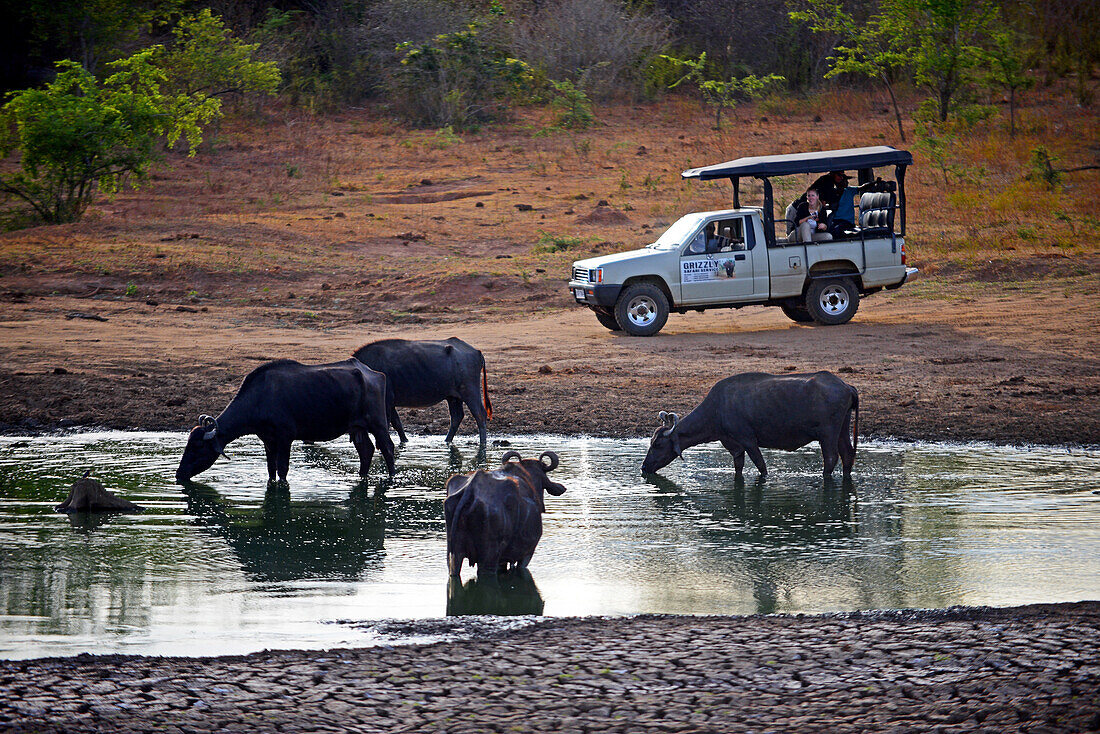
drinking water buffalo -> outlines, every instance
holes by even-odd
[[[481,352],[458,338],[453,337],[442,341],[414,341],[399,339],[380,340],[363,346],[354,353],[354,357],[369,367],[387,375],[387,417],[403,443],[407,440],[395,407],[428,407],[447,399],[450,412],[450,427],[445,440],[451,443],[464,416],[463,403],[468,407],[478,426],[480,444],[485,445],[487,438],[487,422],[492,416],[492,407],[489,398],[484,358]]]
[[[353,358],[341,362],[322,365],[305,365],[292,360],[278,360],[262,365],[247,375],[235,397],[216,419],[207,415],[200,416],[200,424],[191,431],[176,476],[177,482],[183,483],[210,467],[229,443],[244,435],[256,434],[264,444],[270,481],[285,480],[288,471],[291,444],[295,440],[314,442],[327,441],[348,433],[359,455],[361,476],[367,475],[375,448],[367,434],[373,435],[391,476],[395,474],[394,445],[389,436],[386,420],[386,378]]]
[[[526,568],[541,537],[542,527],[541,515],[545,510],[543,489],[556,497],[567,491],[565,487],[548,479],[547,473],[557,468],[560,459],[553,451],[545,451],[538,460],[521,458],[519,452],[509,451],[503,455],[501,468],[492,471],[478,470],[472,473],[452,476],[446,484],[447,496],[444,506],[447,533],[448,565],[451,576],[459,575],[464,559],[477,568],[478,576],[494,576],[510,566],[521,569]]]
[[[795,450],[813,441],[820,442],[826,476],[831,475],[839,458],[842,462],[844,476],[849,478],[855,457],[858,427],[858,393],[854,388],[827,371],[810,374],[773,375],[761,373],[743,373],[719,381],[699,405],[681,420],[677,414],[662,412],[658,415],[663,425],[656,430],[642,465],[642,472],[652,473],[666,466],[687,447],[718,440],[733,456],[737,476],[742,474],[746,452],[763,478],[767,472],[760,448]]]

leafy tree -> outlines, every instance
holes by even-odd
[[[669,87],[674,88],[686,80],[694,82],[701,93],[704,104],[712,108],[715,115],[715,129],[721,130],[721,118],[723,110],[727,108],[733,109],[746,100],[758,98],[768,91],[775,88],[786,80],[782,76],[771,74],[764,77],[749,75],[739,79],[734,77],[724,80],[708,79],[706,52],[702,52],[698,59],[680,59],[670,56],[662,56],[662,58],[679,64],[687,69],[687,73]]]
[[[182,4],[181,0],[68,0],[62,3],[55,0],[21,0],[22,10],[28,21],[27,35],[34,50],[46,58],[48,67],[54,59],[65,58],[75,59],[87,70],[97,74],[104,61],[115,59],[136,48],[140,34],[157,17],[170,13]]]
[[[891,100],[901,141],[906,141],[901,114],[893,86],[895,70],[908,66],[910,59],[895,17],[883,14],[875,15],[862,22],[846,11],[838,0],[809,0],[807,8],[789,13],[792,19],[805,22],[812,32],[834,35],[838,40],[834,53],[829,59],[832,65],[824,78],[833,78],[842,74],[854,74],[874,78],[882,82]]]
[[[1010,136],[1015,138],[1016,128],[1015,122],[1016,102],[1016,92],[1032,87],[1035,81],[1028,73],[1033,54],[1028,50],[1027,37],[1021,32],[1009,26],[993,31],[988,54],[990,67],[989,76],[991,82],[1003,88],[1008,92],[1009,104]]]
[[[568,80],[549,80],[549,84],[553,91],[553,95],[550,100],[550,106],[557,112],[555,126],[560,128],[578,130],[587,128],[593,125],[595,121],[591,102],[583,90]]]
[[[168,87],[185,95],[203,94],[209,97],[256,92],[274,94],[280,82],[280,72],[275,62],[253,60],[259,44],[247,44],[234,37],[221,20],[208,9],[204,9],[195,15],[183,17],[173,29],[174,42],[158,59],[158,65],[166,71]]]
[[[102,82],[74,61],[59,61],[57,78],[43,88],[14,92],[0,111],[0,150],[5,156],[18,149],[21,165],[15,173],[0,175],[0,192],[27,202],[41,219],[52,224],[78,220],[97,193],[114,194],[127,180],[142,181],[157,158],[162,139],[173,145],[181,136],[187,139],[191,155],[201,141],[201,128],[217,114],[220,102],[203,94],[165,94],[165,72],[155,62],[162,49],[157,45],[107,65],[116,71]]]
[[[434,127],[450,125],[457,129],[471,128],[481,122],[497,119],[507,110],[507,100],[527,84],[530,69],[524,62],[510,57],[499,47],[479,37],[477,25],[470,25],[467,30],[439,35],[430,42],[417,45],[403,44],[398,49],[405,53],[394,79],[394,98],[402,112],[414,123]]]
[[[910,49],[915,82],[931,91],[935,99],[939,121],[945,121],[959,93],[969,85],[987,57],[984,44],[998,15],[995,0],[883,0],[883,8],[892,32],[900,35]]]

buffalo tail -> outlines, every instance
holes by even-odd
[[[482,362],[482,387],[483,403],[488,420],[492,420],[493,415],[491,402],[489,396],[487,381],[487,374],[483,357]]]

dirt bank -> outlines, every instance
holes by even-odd
[[[657,338],[634,338],[604,330],[586,309],[565,307],[532,316],[515,307],[495,313],[469,312],[399,324],[355,323],[349,316],[332,327],[302,324],[302,312],[233,304],[225,300],[148,304],[145,299],[119,297],[27,297],[0,305],[0,421],[9,433],[77,425],[178,430],[191,427],[200,413],[215,413],[225,406],[246,374],[265,360],[288,356],[310,363],[343,359],[363,343],[380,337],[437,338],[457,335],[485,351],[495,415],[492,432],[550,432],[621,436],[649,435],[659,410],[685,411],[697,404],[716,380],[740,371],[833,371],[860,389],[862,436],[1057,444],[1100,444],[1100,322],[1096,285],[1050,279],[993,288],[937,276],[865,300],[852,323],[838,327],[796,325],[776,310],[759,307],[673,316]],[[444,405],[405,413],[405,425],[416,431],[445,432],[448,411]],[[462,432],[475,430],[468,418]]]
[[[149,731],[280,732],[757,732],[1085,732],[1100,729],[1100,602],[1001,609],[978,608],[827,616],[678,617],[548,620],[526,630],[488,639],[421,646],[321,652],[277,652],[230,658],[190,659],[91,656],[0,663],[0,729],[15,732]]]

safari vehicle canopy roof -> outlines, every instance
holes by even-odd
[[[821,173],[836,170],[856,170],[860,185],[871,182],[874,178],[873,168],[894,165],[898,190],[900,233],[905,234],[905,202],[904,179],[906,167],[914,163],[911,153],[888,146],[867,147],[767,156],[746,157],[723,163],[682,171],[682,178],[696,178],[703,180],[729,178],[733,185],[733,204],[735,208],[741,208],[739,185],[740,177],[753,177],[762,180],[764,192],[763,210],[765,237],[770,247],[775,245],[773,198],[770,177],[798,174]]]
[[[745,177],[750,176],[758,178],[806,173],[817,173],[835,170],[859,170],[891,165],[909,166],[913,163],[912,155],[907,151],[899,150],[889,146],[869,147],[779,155],[746,157],[720,164],[687,170],[682,173],[682,178],[698,178],[702,180]]]

